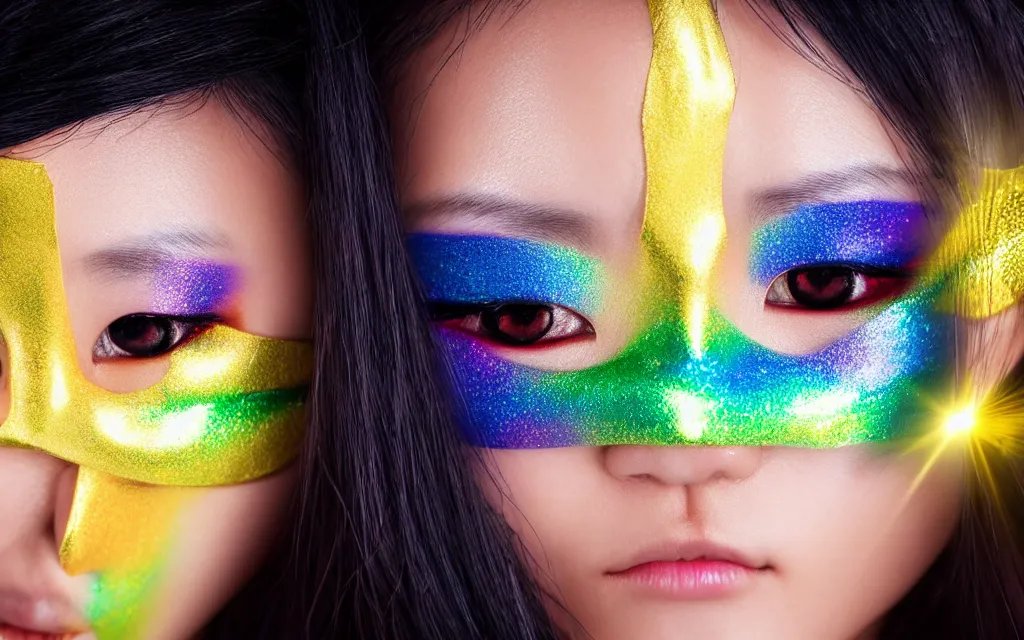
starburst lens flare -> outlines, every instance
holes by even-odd
[[[977,423],[977,410],[973,405],[969,405],[950,414],[944,421],[943,426],[945,433],[951,437],[968,435],[975,427]]]

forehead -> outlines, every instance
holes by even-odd
[[[399,174],[405,203],[463,190],[470,184],[475,191],[554,205],[569,205],[596,215],[642,209],[643,161],[640,115],[651,52],[651,24],[644,0],[574,2],[543,0],[527,3],[513,15],[495,15],[466,39],[464,46],[437,72],[460,28],[453,24],[412,60],[395,101],[392,116],[396,129]]]
[[[652,53],[652,28],[645,0],[533,0],[514,13],[498,14],[466,33],[473,16],[457,20],[411,61],[391,107],[405,205],[467,190],[568,207],[597,217],[606,236],[640,228],[643,209],[645,168],[641,120],[645,87]],[[726,147],[725,190],[727,214],[757,191],[816,172],[839,171],[859,164],[901,168],[899,149],[872,107],[854,88],[817,65],[783,39],[742,0],[724,0],[716,4],[738,87]]]
[[[53,186],[55,211],[62,255],[70,260],[120,241],[156,233],[190,231],[224,240],[226,245],[248,221],[258,221],[269,210],[276,210],[275,217],[284,218],[283,212],[290,212],[291,174],[246,125],[222,103],[213,99],[203,102],[171,103],[135,112],[101,117],[10,150],[5,156],[42,163]]]

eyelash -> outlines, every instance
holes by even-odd
[[[93,351],[93,358],[97,361],[104,361],[130,359],[137,360],[155,358],[165,355],[179,348],[213,324],[220,321],[218,317],[209,315],[183,316],[139,313],[122,316],[107,326],[96,341]],[[170,336],[162,336],[157,349],[149,354],[141,355],[133,353],[116,344],[117,340],[110,331],[120,323],[140,322],[165,323]]]
[[[776,277],[769,286],[765,301],[766,306],[788,309],[797,309],[811,311],[846,311],[871,304],[897,296],[905,290],[912,280],[913,272],[908,269],[882,269],[865,265],[847,264],[825,264],[806,266],[789,270]],[[814,278],[829,278],[841,287],[832,285],[819,287],[820,291],[832,288],[835,292],[831,299],[811,301],[807,292],[793,292],[802,285],[815,287]]]
[[[432,320],[445,326],[507,346],[516,347],[547,345],[575,338],[594,334],[594,329],[590,322],[574,311],[562,306],[526,301],[469,305],[434,303],[429,307]],[[509,332],[517,328],[523,329],[519,337]],[[509,319],[512,323],[503,329],[501,324]]]

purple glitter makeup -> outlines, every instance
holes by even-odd
[[[184,316],[211,314],[223,311],[232,296],[237,290],[238,280],[236,267],[203,260],[167,260],[162,263],[160,269],[153,279],[153,292],[152,313]]]
[[[809,204],[798,207],[791,213],[774,220],[757,229],[752,236],[750,266],[753,281],[765,285],[782,273],[793,268],[830,264],[856,264],[887,269],[901,268],[920,257],[923,249],[926,220],[923,207],[919,203],[878,201]]]
[[[944,381],[950,355],[950,322],[933,312],[934,291],[919,291],[901,300],[851,334],[816,353],[799,356],[777,354],[750,340],[716,312],[710,317],[708,353],[697,360],[687,347],[682,326],[667,313],[614,360],[590,369],[559,372],[543,371],[506,360],[472,337],[449,328],[440,330],[464,403],[464,436],[470,444],[495,448],[537,448],[626,444],[655,445],[697,444],[702,445],[833,447],[872,441],[885,441],[913,434],[924,410],[920,399]]]
[[[623,444],[839,447],[856,443],[886,441],[910,435],[923,423],[921,399],[946,381],[952,343],[949,318],[934,311],[940,286],[933,284],[908,292],[852,333],[810,355],[779,355],[750,339],[713,308],[707,319],[705,352],[698,358],[685,340],[687,328],[674,301],[662,301],[663,309],[626,349],[607,363],[577,371],[544,371],[507,360],[483,342],[462,331],[444,328],[440,331],[462,399],[464,437],[470,444],[495,448],[535,448]],[[465,252],[466,237],[434,237],[426,251],[422,239],[411,254],[433,302],[467,302],[515,300],[552,301],[551,286],[538,286],[537,270],[549,278],[555,272],[558,291],[586,290],[597,267],[586,262],[558,263],[549,247],[503,238],[476,238],[478,245],[488,250]],[[842,237],[831,243],[804,241],[806,259],[815,260],[821,244],[833,254]],[[505,261],[507,243],[531,260]],[[842,258],[866,260],[867,246],[859,255],[847,250]],[[674,273],[666,266],[658,271],[667,279]]]

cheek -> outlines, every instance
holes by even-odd
[[[963,452],[953,445],[929,463],[930,452],[880,454],[861,447],[827,451],[788,450],[776,452],[776,460],[761,471],[763,486],[776,496],[755,509],[763,514],[748,513],[752,522],[771,523],[771,532],[762,531],[779,550],[779,565],[786,591],[785,602],[798,603],[810,627],[820,627],[824,635],[844,627],[856,632],[891,609],[922,576],[948,542],[955,529],[963,495]]]
[[[537,578],[543,582],[553,579],[563,589],[574,579],[571,574],[599,566],[601,558],[594,556],[595,551],[607,548],[607,542],[600,540],[601,531],[615,531],[607,526],[597,526],[601,511],[593,506],[607,502],[609,483],[615,484],[602,469],[600,461],[601,449],[586,447],[524,450],[473,450],[482,456],[477,471],[478,481],[492,507],[502,515],[521,540],[530,556],[528,560]]]
[[[294,465],[272,476],[246,484],[207,490],[185,513],[180,531],[174,542],[173,556],[168,565],[172,568],[164,580],[149,637],[165,639],[192,637],[242,588],[263,562],[268,551],[283,527],[289,502],[296,483],[297,473]]]

